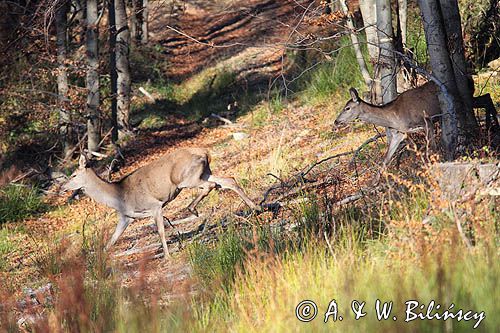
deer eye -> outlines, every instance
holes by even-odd
[[[348,111],[352,108],[350,107],[345,107],[345,110]]]

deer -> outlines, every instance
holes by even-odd
[[[165,205],[174,200],[184,188],[198,188],[202,190],[189,205],[186,209],[198,217],[196,206],[214,189],[228,189],[237,193],[246,204],[254,211],[261,211],[261,207],[256,205],[247,195],[232,177],[219,177],[212,175],[210,167],[210,156],[208,150],[203,148],[183,148],[174,151],[136,170],[130,174],[115,182],[109,182],[101,179],[89,165],[89,160],[82,154],[79,160],[79,166],[62,187],[62,192],[81,190],[92,199],[117,211],[118,217],[118,223],[105,248],[107,252],[116,242],[130,223],[136,219],[151,217],[155,220],[163,249],[165,259],[170,256],[166,241],[162,211]]]
[[[366,123],[386,127],[386,133],[388,145],[383,164],[386,167],[402,141],[406,138],[408,133],[411,133],[425,129],[427,138],[431,144],[434,144],[434,133],[433,124],[442,114],[438,98],[439,88],[436,84],[430,81],[419,87],[404,92],[394,100],[384,105],[374,105],[364,101],[360,98],[356,89],[352,88],[350,90],[351,99],[347,102],[345,106],[334,122],[334,128],[342,124],[346,124],[354,121],[358,119]]]

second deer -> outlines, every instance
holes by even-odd
[[[364,122],[378,126],[386,127],[386,132],[388,143],[388,147],[384,161],[384,167],[388,164],[402,141],[406,138],[407,134],[413,132],[425,129],[427,137],[431,143],[434,142],[434,137],[433,122],[437,120],[441,112],[440,106],[438,98],[439,88],[433,82],[429,82],[419,87],[407,91],[398,96],[395,100],[383,105],[378,106],[366,102],[360,99],[357,91],[353,88],[350,89],[351,100],[347,102],[344,108],[334,122],[335,125],[345,124],[358,119]]]
[[[101,179],[88,165],[84,155],[80,156],[79,167],[61,189],[65,191],[81,189],[91,198],[114,209],[118,212],[119,221],[113,234],[106,247],[107,250],[114,244],[133,220],[137,218],[153,217],[156,223],[161,240],[165,257],[169,256],[165,235],[162,208],[169,202],[175,199],[183,188],[201,188],[201,193],[188,205],[188,210],[197,216],[196,207],[214,188],[229,189],[237,193],[249,207],[255,210],[261,209],[246,195],[233,178],[225,178],[212,175],[209,164],[210,158],[208,151],[202,148],[184,148],[175,151],[139,169],[117,182],[107,182]]]

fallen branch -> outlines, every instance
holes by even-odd
[[[31,168],[29,171],[20,175],[11,181],[9,182],[12,184],[20,181],[34,174],[34,173],[38,173],[35,169]]]
[[[261,200],[260,205],[262,205],[267,199],[270,193],[276,189],[285,188],[291,189],[300,183],[305,183],[308,181],[304,178],[308,174],[317,166],[323,163],[332,159],[352,154],[354,151],[345,152],[330,156],[322,159],[312,164],[303,171],[300,172],[292,177],[292,181],[288,182],[288,183],[284,181],[272,174],[267,174],[279,180],[281,184],[275,184],[271,186],[265,191],[263,195],[263,199]],[[318,182],[314,182],[311,184],[315,184]],[[298,191],[294,191],[293,195],[295,193]]]
[[[356,201],[360,199],[365,196],[365,194],[361,192],[356,194],[355,194],[345,198],[341,200],[334,203],[335,206],[339,206],[351,203]]]
[[[220,116],[216,114],[212,113],[210,116],[219,120],[223,122],[228,125],[233,125],[234,123],[230,120],[226,118]]]
[[[188,217],[172,221],[171,220],[169,225],[168,221],[163,220],[166,227],[170,226],[170,224],[174,226],[190,222],[192,222],[204,219],[205,218],[205,214],[201,214],[197,216],[196,215],[192,215]]]
[[[153,103],[157,102],[156,101],[154,97],[147,91],[141,86],[140,88],[139,86],[139,91],[143,94]]]

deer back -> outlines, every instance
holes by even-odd
[[[164,202],[172,200],[183,187],[195,186],[205,174],[207,179],[210,174],[209,165],[209,156],[207,150],[199,148],[188,148],[177,150],[149,164],[138,169],[127,177],[122,180],[123,188],[126,197],[151,197],[159,201]]]

